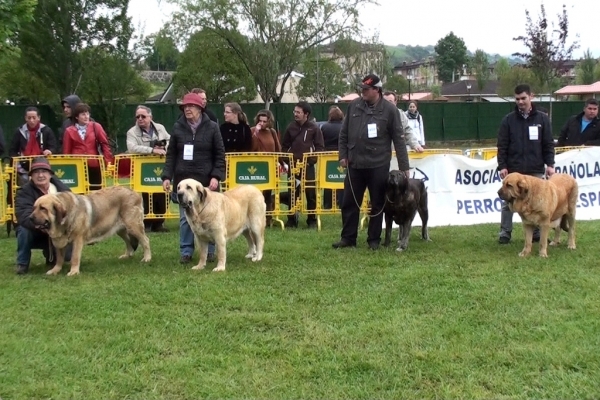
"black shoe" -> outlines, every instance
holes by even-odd
[[[192,257],[188,255],[182,255],[180,259],[180,264],[186,264],[191,262],[192,261]]]
[[[338,248],[356,247],[356,244],[351,243],[344,240],[339,240],[341,241],[332,244],[332,247],[337,249]]]
[[[207,256],[207,262],[214,262],[216,259],[215,254],[213,253],[208,253]]]
[[[510,238],[505,236],[503,236],[499,238],[498,241],[499,244],[509,244],[510,242]]]
[[[294,219],[288,219],[285,225],[285,227],[290,228],[297,228],[298,226],[298,221]]]
[[[379,249],[380,245],[380,243],[378,242],[369,242],[368,245],[370,249],[374,251]]]
[[[28,269],[29,267],[28,265],[24,265],[20,264],[17,266],[16,273],[16,274],[20,275],[24,275],[24,274],[28,273]]]

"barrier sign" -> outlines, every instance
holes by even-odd
[[[318,168],[318,179],[320,183],[320,188],[327,189],[343,189],[346,175],[346,168],[340,166],[337,153],[333,154],[322,155],[319,159]]]
[[[235,184],[251,184],[260,188],[265,185],[269,186],[271,179],[271,175],[275,175],[276,170],[276,166],[272,157],[268,160],[252,161],[240,161],[234,160],[232,163],[235,173]]]

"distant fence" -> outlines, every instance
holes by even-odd
[[[419,102],[418,108],[424,119],[426,141],[482,140],[495,138],[502,118],[514,108],[514,102],[499,103],[459,102]],[[3,128],[7,142],[10,143],[15,130],[24,123],[25,104],[15,106],[0,106],[0,124]],[[552,121],[554,136],[558,137],[561,128],[569,117],[582,111],[584,102],[578,101],[554,102]],[[177,104],[151,104],[145,104],[152,109],[154,120],[164,125],[170,133],[173,125],[181,113]],[[278,123],[279,130],[283,132],[288,124],[293,121],[294,103],[281,103],[271,104],[270,108]],[[43,122],[48,125],[57,133],[62,121],[62,115],[55,113],[50,106],[39,106]],[[326,121],[331,103],[316,103],[311,105],[316,121]],[[122,114],[122,126],[133,127],[136,104],[128,104]],[[259,110],[264,109],[264,104],[242,104],[243,110],[251,122]],[[118,147],[121,152],[126,150],[126,131],[121,132],[108,132],[111,136],[117,138]],[[209,104],[208,108],[212,110],[222,123],[224,108],[222,104]],[[336,103],[344,112],[347,108],[347,103]],[[549,104],[543,102],[538,104],[549,110]],[[407,102],[398,106],[406,110]],[[91,104],[93,117],[94,106]],[[104,123],[99,118],[97,122]]]

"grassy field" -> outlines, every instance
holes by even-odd
[[[599,222],[579,222],[577,251],[551,247],[548,259],[517,257],[523,243],[521,227],[517,225],[510,246],[497,245],[497,225],[431,228],[432,243],[421,242],[414,229],[408,251],[399,255],[393,248],[368,251],[362,231],[357,249],[332,250],[330,244],[339,238],[339,217],[326,217],[321,233],[303,227],[293,230],[268,229],[265,258],[256,265],[243,258],[245,241],[242,237],[230,244],[227,273],[197,272],[179,264],[178,235],[174,220],[169,234],[150,233],[154,259],[148,266],[140,264],[141,253],[131,260],[116,260],[123,247],[118,238],[85,248],[80,276],[67,279],[65,269],[58,277],[46,277],[41,251],[35,252],[30,274],[21,277],[14,274],[15,237],[0,239],[1,254],[0,399],[74,398],[107,399],[278,398],[598,398],[600,394],[600,279],[598,264]]]

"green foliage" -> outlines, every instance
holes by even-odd
[[[34,104],[47,102],[55,97],[55,93],[48,85],[46,81],[30,73],[24,69],[19,54],[15,52],[11,52],[0,59],[0,99],[8,99],[12,101],[16,104]]]
[[[501,58],[496,61],[496,62],[494,74],[496,80],[500,80],[501,77],[505,75],[510,71],[511,67],[508,60],[505,58]]]
[[[186,38],[199,29],[205,29],[221,37],[235,53],[235,61],[247,69],[266,104],[280,101],[291,73],[302,61],[307,52],[321,44],[333,41],[343,33],[359,30],[358,10],[361,6],[373,3],[373,0],[311,0],[307,1],[283,0],[169,0],[182,10],[174,15],[172,27],[181,37]]]
[[[322,103],[334,100],[335,96],[344,96],[348,91],[349,85],[345,78],[344,72],[337,62],[332,58],[320,56],[314,49],[307,56],[302,64],[302,72],[304,76],[300,81],[298,89],[298,96],[305,99],[311,98],[316,102]]]
[[[353,88],[361,81],[363,77],[369,74],[377,74],[382,79],[392,75],[392,69],[390,64],[386,46],[381,43],[377,36],[355,38],[350,35],[343,35],[331,45],[328,47],[332,53],[332,57],[342,66],[347,79]]]
[[[31,21],[35,7],[37,3],[37,0],[2,0],[0,3],[0,60],[12,52],[16,51],[13,40],[18,33],[23,23]]]
[[[578,62],[575,68],[576,74],[576,83],[582,85],[591,84],[597,81],[599,78],[596,77],[595,70],[599,68],[600,64],[598,60],[594,58],[589,49],[584,53],[584,56],[582,60]]]
[[[34,20],[23,25],[17,43],[22,52],[21,64],[23,69],[36,78],[47,82],[47,86],[55,93],[53,101],[58,102],[61,98],[76,91],[82,72],[79,52],[92,45],[100,46],[112,52],[126,56],[128,45],[134,31],[127,13],[128,0],[91,0],[85,1],[39,0],[34,13]]]
[[[482,92],[491,75],[490,71],[489,66],[488,56],[483,50],[477,49],[472,59],[470,64],[473,71],[476,77],[477,85],[480,93]]]
[[[175,40],[164,27],[156,33],[148,36],[141,40],[141,57],[150,70],[159,71],[174,71],[177,69],[180,53],[176,46]]]
[[[600,366],[600,277],[596,249],[600,228],[599,221],[577,221],[578,250],[568,250],[565,244],[549,249],[549,259],[517,257],[523,245],[522,224],[515,224],[511,245],[497,245],[497,224],[430,228],[432,243],[419,240],[419,227],[413,227],[409,249],[400,254],[393,247],[372,252],[365,246],[366,232],[361,230],[357,249],[332,250],[329,244],[340,239],[340,216],[325,216],[322,231],[267,229],[264,260],[254,263],[244,258],[246,241],[241,237],[227,244],[227,272],[212,274],[213,262],[203,272],[179,264],[178,221],[168,220],[169,233],[148,233],[154,256],[149,264],[140,263],[140,248],[131,259],[117,260],[125,248],[118,236],[84,248],[80,276],[46,277],[41,250],[34,250],[30,274],[17,277],[12,270],[16,249],[15,237],[0,236],[0,279],[2,399],[223,399],[227,398],[320,399],[547,399],[591,399],[599,397]]]
[[[427,46],[411,45],[403,45],[402,44],[395,46],[385,46],[390,58],[390,62],[391,66],[395,66],[405,62],[409,63],[413,61],[418,61],[426,58],[435,54],[434,46],[432,45]]]
[[[561,77],[563,70],[564,63],[572,58],[573,51],[579,47],[577,40],[567,47],[567,43],[569,28],[566,8],[563,4],[562,14],[558,14],[558,28],[550,24],[546,16],[545,7],[541,4],[541,10],[537,22],[533,22],[529,11],[525,10],[526,18],[525,35],[516,37],[512,40],[521,42],[529,51],[526,53],[514,53],[513,55],[524,58],[531,69],[541,90],[546,90],[550,93],[557,89],[557,78]]]
[[[467,49],[463,39],[458,37],[452,32],[451,32],[443,38],[439,40],[435,47],[436,56],[435,58],[438,69],[438,77],[443,83],[453,82],[456,75],[460,76],[463,65],[467,64],[468,60],[467,53]]]
[[[404,76],[397,74],[391,74],[386,80],[384,86],[384,90],[389,91],[395,92],[399,99],[403,94],[408,93],[408,82]]]
[[[497,94],[502,97],[514,97],[514,88],[520,84],[529,84],[531,87],[533,92],[537,92],[538,85],[536,85],[536,79],[531,69],[519,66],[516,66],[509,69],[509,70],[499,77],[500,82],[497,89]]]
[[[119,133],[123,134],[130,126],[125,126],[122,116],[126,103],[144,102],[151,92],[151,87],[150,83],[142,79],[138,73],[130,64],[127,58],[109,51],[101,47],[89,47],[80,52],[80,60],[82,71],[79,93],[86,102],[95,106],[93,112],[95,119],[102,123],[105,130],[112,137],[116,137]]]
[[[174,85],[178,94],[182,95],[195,87],[200,87],[206,91],[209,102],[214,103],[220,103],[230,101],[246,101],[253,100],[257,94],[252,77],[242,63],[240,63],[236,54],[225,39],[209,30],[202,30],[192,35],[185,50],[181,55],[179,64],[174,79]]]

